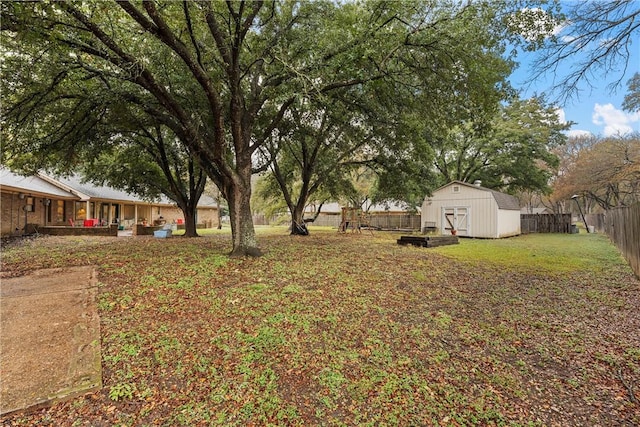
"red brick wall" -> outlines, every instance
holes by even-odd
[[[45,206],[42,202],[43,198],[33,197],[33,212],[27,212],[22,208],[26,205],[27,197],[20,199],[18,194],[10,193],[0,193],[0,199],[1,221],[0,234],[4,236],[14,234],[22,234],[25,226],[25,213],[26,215],[26,223],[31,224],[44,225],[45,219]]]

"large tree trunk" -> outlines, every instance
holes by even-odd
[[[304,204],[299,202],[291,212],[292,221],[291,228],[291,235],[308,235],[309,233],[305,223],[304,222]]]
[[[257,247],[257,243],[250,205],[251,192],[250,183],[250,172],[247,180],[235,180],[227,191],[227,200],[229,204],[229,211],[231,224],[233,247],[230,256],[235,257],[250,256],[257,257],[262,255],[261,250]]]
[[[184,216],[185,222],[185,232],[184,237],[198,237],[196,226],[196,213],[197,209],[195,204],[183,201],[183,203],[178,203],[178,206],[181,210]]]
[[[194,208],[192,209],[187,209],[183,211],[185,219],[185,232],[184,237],[198,237],[196,225],[196,209]]]
[[[222,229],[222,217],[220,200],[221,194],[220,190],[218,190],[216,197],[217,218],[218,222],[217,229],[220,230]]]

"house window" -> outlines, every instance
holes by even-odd
[[[86,204],[85,202],[75,202],[76,221],[83,220],[87,219]]]
[[[455,193],[459,193],[460,191],[460,186],[455,185],[455,186],[452,187],[452,192]]]
[[[55,216],[54,221],[58,223],[64,223],[65,221],[65,204],[63,200],[56,200],[51,206],[51,208],[54,212]]]

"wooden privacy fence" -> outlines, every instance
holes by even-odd
[[[396,214],[372,213],[369,218],[371,227],[390,230],[400,229],[421,230],[421,214]]]
[[[371,213],[367,215],[368,217],[368,223],[370,227],[385,230],[396,230],[400,229],[421,230],[421,218],[420,214],[397,214],[375,213]],[[313,225],[339,227],[341,223],[341,214],[320,214],[317,219],[313,222]]]
[[[605,215],[605,232],[619,249],[628,261],[635,274],[640,278],[640,203],[632,206],[616,208],[608,210]]]
[[[525,234],[534,233],[572,233],[571,218],[571,214],[521,214],[521,233]]]
[[[592,226],[596,232],[601,233],[605,233],[605,214],[600,213],[598,214],[585,214],[585,219],[588,226]]]

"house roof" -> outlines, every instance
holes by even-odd
[[[56,178],[56,180],[76,192],[80,193],[81,197],[86,200],[93,198],[94,199],[108,200],[121,202],[140,203],[150,203],[156,205],[174,205],[177,203],[163,195],[161,195],[159,200],[155,200],[152,202],[144,200],[137,195],[133,195],[125,191],[115,189],[105,186],[99,186],[89,182],[84,182],[80,176],[76,175],[66,178]],[[211,197],[202,194],[197,206],[200,208],[209,207],[217,207],[215,200]]]
[[[511,195],[477,185],[461,181],[455,180],[441,187],[434,191],[434,192],[452,185],[462,185],[471,188],[488,192],[492,194],[497,204],[499,209],[506,210],[520,210],[520,204],[517,198]]]
[[[90,199],[96,199],[131,202],[140,202],[142,201],[140,197],[130,194],[124,191],[105,186],[99,186],[89,182],[84,182],[81,177],[77,175],[75,175],[68,177],[59,177],[51,178],[69,188],[73,191],[79,194],[80,197],[85,200]],[[165,198],[161,203],[171,204],[173,202],[167,201]]]
[[[2,186],[4,190],[11,190],[26,193],[36,193],[40,195],[50,196],[61,199],[78,199],[78,196],[57,186],[38,176],[22,176],[14,173],[4,168],[0,167],[0,186]]]
[[[0,166],[0,184],[5,190],[10,189],[17,192],[30,193],[36,193],[62,199],[74,199],[84,201],[95,199],[118,202],[141,203],[150,203],[135,195],[105,186],[98,186],[88,182],[83,182],[80,176],[76,175],[69,177],[51,177],[41,173],[35,176],[20,176]],[[199,201],[198,207],[217,207],[215,200],[211,197],[203,195]],[[155,205],[176,205],[173,201],[162,195],[159,201],[151,202]]]
[[[216,201],[213,197],[203,194],[200,198],[198,203],[198,207],[206,207],[217,208],[217,203]]]

